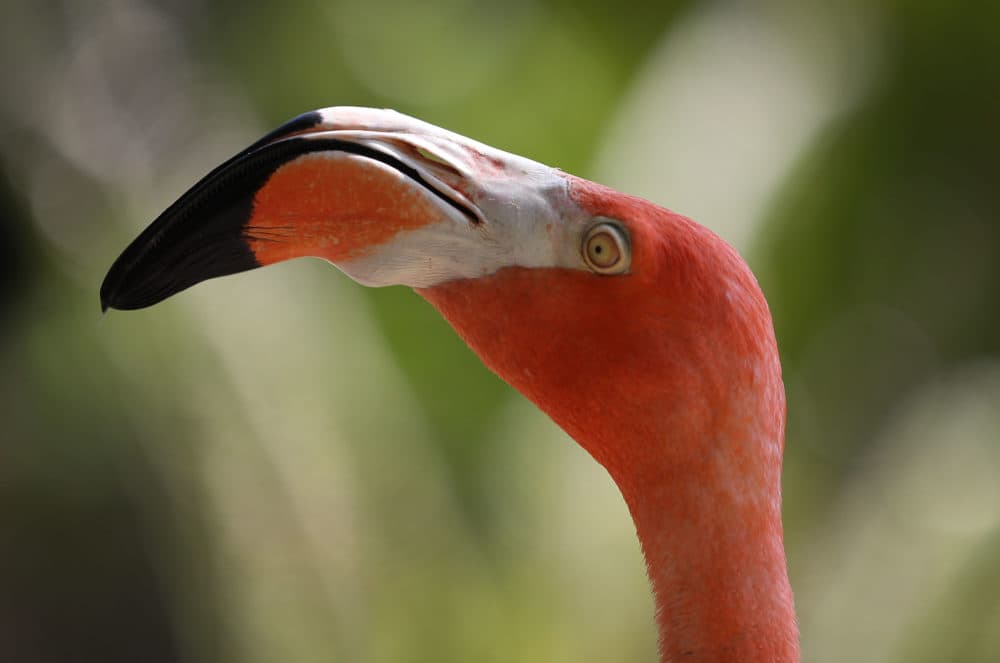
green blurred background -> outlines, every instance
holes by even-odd
[[[275,125],[305,110],[342,104],[392,107],[472,137],[659,202],[711,226],[748,256],[773,306],[790,406],[784,487],[787,544],[806,661],[998,661],[1000,645],[1000,3],[771,1],[626,3],[517,0],[206,2],[202,0],[12,1],[0,21],[0,537],[0,662],[654,661],[652,604],[628,513],[606,474],[544,417],[480,365],[430,307],[406,289],[363,290],[320,261],[298,261],[204,284],[148,311],[99,315],[97,287],[125,244],[195,179]]]

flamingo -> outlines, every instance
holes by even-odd
[[[363,286],[407,285],[432,304],[490,369],[536,404],[601,464],[617,484],[634,520],[654,598],[661,661],[725,661],[782,663],[799,660],[799,639],[783,544],[780,481],[784,437],[785,397],[771,314],[754,275],[735,250],[706,228],[667,209],[389,110],[337,106],[299,115],[210,172],[168,208],[128,246],[111,267],[99,291],[103,310],[147,307],[201,281],[303,256],[323,257]]]

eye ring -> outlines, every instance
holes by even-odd
[[[588,230],[584,237],[581,249],[581,253],[584,261],[591,270],[599,274],[609,275],[625,273],[629,268],[631,256],[630,245],[628,234],[620,224],[608,221],[603,221],[596,224]]]

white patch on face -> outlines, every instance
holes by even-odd
[[[587,270],[579,249],[590,218],[569,196],[568,183],[558,172],[542,164],[496,149],[395,112],[348,108],[322,110],[324,131],[302,136],[306,138],[335,138],[361,144],[392,156],[417,171],[429,185],[474,211],[478,224],[428,191],[426,196],[441,210],[440,220],[424,227],[401,232],[363,257],[341,262],[337,266],[357,282],[370,286],[401,285],[424,288],[452,280],[483,277],[506,267],[559,267]],[[425,187],[393,168],[379,164],[419,188]]]
[[[393,239],[364,256],[340,263],[338,267],[354,280],[366,286],[406,285],[421,288],[428,287],[450,280],[479,277],[495,271],[503,261],[503,250],[494,243],[485,241],[477,229],[460,217],[457,224],[454,219],[447,219],[416,230],[402,231]]]
[[[443,220],[414,230],[405,230],[367,255],[337,265],[347,274],[360,283],[371,286],[400,285],[423,288],[453,280],[484,277],[506,267],[560,267],[586,269],[578,250],[580,243],[545,197],[521,185],[508,187],[510,192],[502,191],[503,187],[494,187],[497,195],[480,208],[486,220],[476,225],[455,209],[440,201]]]

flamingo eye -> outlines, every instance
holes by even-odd
[[[630,250],[628,236],[625,230],[618,224],[605,221],[593,226],[585,235],[582,248],[583,258],[588,267],[595,272],[608,275],[625,273],[628,269],[630,261]]]

